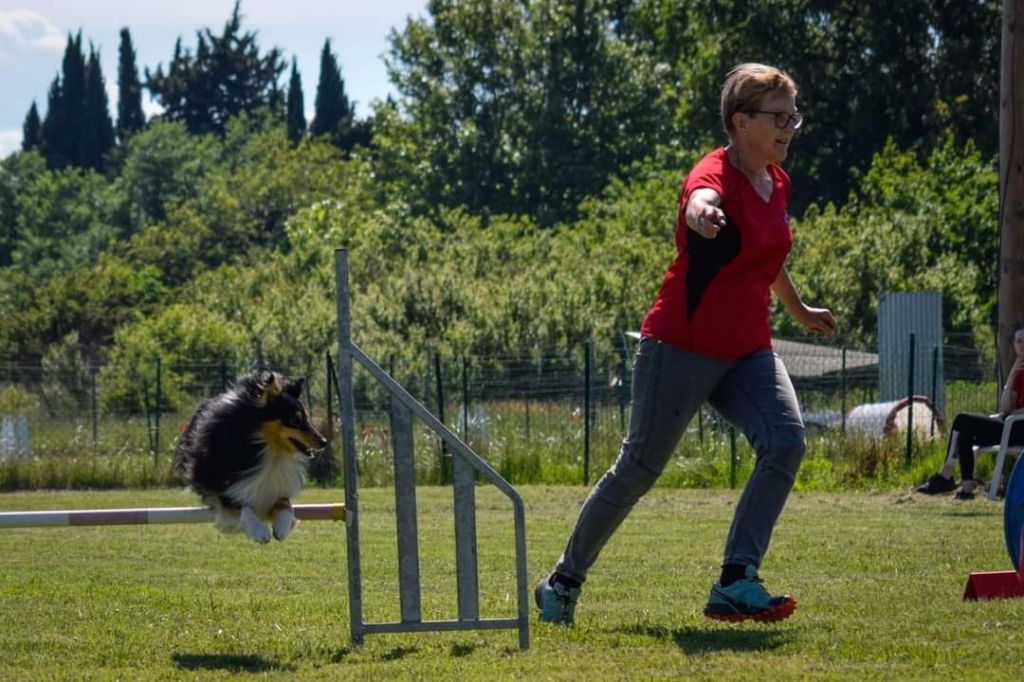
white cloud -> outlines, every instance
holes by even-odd
[[[0,11],[0,48],[5,52],[19,53],[32,48],[59,52],[65,48],[66,39],[53,23],[44,16],[30,10],[22,9],[15,9],[7,11]]]
[[[13,152],[20,150],[22,138],[22,130],[0,130],[0,159],[5,158]]]

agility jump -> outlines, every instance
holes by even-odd
[[[344,520],[346,532],[348,595],[351,642],[359,646],[367,634],[505,629],[517,629],[520,649],[529,649],[529,631],[525,521],[525,505],[519,494],[505,479],[352,341],[347,251],[339,249],[334,253],[337,294],[338,354],[337,376],[332,377],[340,402],[345,504],[304,504],[292,506],[295,518],[302,520]],[[356,413],[353,386],[353,369],[358,363],[391,395],[390,420],[394,455],[396,531],[399,576],[398,593],[400,621],[368,623],[364,620],[359,532],[357,455],[355,433]],[[455,565],[458,617],[454,620],[423,620],[421,605],[413,426],[416,418],[443,441],[452,455],[455,540]],[[487,618],[480,615],[476,532],[475,489],[477,477],[489,483],[510,500],[513,519],[513,555],[516,589],[516,614],[510,617]],[[0,528],[16,528],[199,523],[214,522],[215,510],[203,507],[53,511],[25,511],[0,513]]]
[[[0,528],[16,528],[90,526],[208,523],[214,521],[214,511],[206,507],[170,507],[166,508],[137,508],[49,511],[25,511],[0,513]],[[346,519],[344,503],[329,504],[299,504],[292,507],[295,517],[300,520],[313,521],[327,520],[332,521],[342,521]]]

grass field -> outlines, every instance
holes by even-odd
[[[1024,599],[966,603],[960,599],[969,571],[1011,568],[1003,542],[1002,505],[981,498],[967,503],[901,493],[794,493],[782,517],[762,572],[770,590],[791,592],[800,603],[795,616],[780,625],[723,625],[706,620],[700,613],[718,562],[737,493],[657,488],[644,499],[616,535],[589,576],[573,630],[531,624],[531,650],[519,652],[514,631],[369,636],[360,649],[348,645],[344,529],[339,523],[304,522],[286,542],[260,547],[240,537],[224,538],[206,525],[0,530],[0,680],[136,680],[279,679],[283,680],[534,679],[956,679],[1019,680],[1024,666]],[[451,490],[421,486],[418,495],[424,618],[448,619],[456,617]],[[391,489],[361,491],[364,589],[368,621],[393,621],[398,615]],[[515,614],[510,504],[488,488],[477,491],[482,616],[509,617]],[[528,560],[532,583],[555,561],[586,491],[583,487],[522,487],[527,506]],[[15,493],[0,495],[1,510],[191,505],[193,499],[179,491]],[[300,502],[341,501],[340,490],[309,489]]]

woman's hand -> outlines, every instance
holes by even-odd
[[[715,239],[719,232],[726,224],[726,215],[719,206],[721,199],[717,192],[708,188],[698,188],[691,193],[684,214],[688,227],[707,239]]]
[[[817,334],[830,338],[834,336],[837,326],[837,321],[829,310],[825,308],[817,308],[804,305],[794,316],[797,322],[813,333]]]

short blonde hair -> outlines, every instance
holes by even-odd
[[[721,116],[724,130],[731,140],[734,129],[731,117],[737,112],[757,110],[767,96],[780,92],[787,95],[797,96],[797,89],[794,80],[785,72],[775,67],[757,63],[745,63],[736,66],[730,70],[723,85],[721,96]]]

